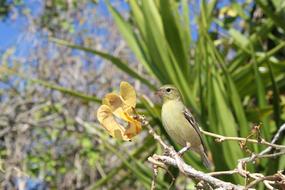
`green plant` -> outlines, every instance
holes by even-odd
[[[129,0],[129,19],[125,20],[121,14],[107,1],[109,9],[122,35],[135,55],[139,63],[143,65],[148,74],[155,77],[161,84],[172,83],[179,87],[184,97],[185,101],[198,117],[202,126],[206,130],[227,136],[240,136],[245,137],[250,134],[252,123],[262,123],[262,137],[269,141],[283,120],[282,113],[284,106],[280,98],[280,92],[284,92],[284,77],[285,73],[284,56],[284,23],[279,21],[284,17],[284,10],[278,9],[282,2],[277,0],[270,4],[266,1],[246,2],[242,4],[235,1],[227,8],[237,13],[224,19],[218,19],[219,9],[215,0],[211,1],[201,0],[199,12],[195,14],[195,19],[198,30],[198,39],[192,39],[189,15],[189,3],[185,0],[178,1],[148,0],[141,1]],[[247,155],[236,143],[228,142],[216,145],[213,139],[207,137],[208,145],[212,153],[215,164],[217,170],[231,169],[236,166],[236,161]],[[148,80],[137,73],[122,60],[106,53],[97,51],[61,40],[53,39],[56,43],[92,53],[110,61],[125,72],[153,89],[153,85]],[[153,125],[157,124],[157,108],[149,106],[143,99],[143,106],[147,108],[148,114],[155,121]],[[265,167],[269,160],[260,162],[260,172],[271,173]],[[284,158],[275,160],[275,169],[284,167]],[[198,168],[204,170],[195,160],[187,157],[188,162]],[[237,183],[243,183],[240,177],[235,176],[228,179]],[[265,14],[261,17],[255,18],[253,13],[258,10]],[[254,151],[259,151],[265,147],[257,146],[249,146]],[[244,22],[244,26],[237,28],[236,23]],[[214,24],[218,29],[213,29]],[[255,170],[253,165],[250,170]],[[250,3],[254,4],[253,8]]]

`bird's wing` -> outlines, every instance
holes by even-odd
[[[185,117],[191,125],[195,130],[197,134],[198,134],[203,147],[205,152],[207,152],[206,146],[205,145],[202,139],[201,133],[197,123],[192,114],[186,107],[183,112]]]

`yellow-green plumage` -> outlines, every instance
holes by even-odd
[[[164,127],[166,131],[169,135],[174,141],[182,146],[186,146],[189,142],[191,147],[190,149],[194,151],[200,155],[202,159],[205,166],[211,168],[211,164],[208,159],[206,153],[206,149],[202,141],[200,132],[196,122],[193,117],[191,113],[184,105],[182,101],[180,93],[178,89],[172,85],[164,85],[158,90],[158,94],[163,97],[163,102],[161,114],[162,122]]]
[[[178,100],[172,100],[165,102],[162,107],[161,115],[163,124],[167,132],[174,141],[182,146],[186,146],[186,142],[190,142],[191,143],[191,147],[196,148],[200,146],[201,145],[201,141],[194,128],[190,126],[189,122],[185,117],[183,113],[185,109],[185,108],[182,102]]]

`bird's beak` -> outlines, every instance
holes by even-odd
[[[163,93],[161,89],[160,89],[156,91],[155,94],[156,95],[160,97],[162,97]]]

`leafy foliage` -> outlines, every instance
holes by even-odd
[[[224,14],[232,12],[237,14],[230,14],[223,19],[216,18],[218,1],[201,1],[200,10],[195,16],[196,23],[198,27],[198,38],[193,41],[189,27],[189,4],[185,1],[155,1],[147,0],[139,2],[133,0],[129,1],[130,11],[129,19],[125,20],[121,14],[109,3],[109,9],[122,35],[139,61],[150,75],[154,75],[162,84],[173,83],[181,90],[186,102],[196,113],[200,117],[201,125],[207,130],[229,136],[241,136],[245,137],[250,134],[252,123],[262,122],[262,136],[268,140],[280,125],[282,108],[279,91],[284,89],[284,71],[284,51],[284,43],[280,34],[285,34],[282,29],[285,25],[280,22],[280,17],[285,16],[283,11],[277,11],[278,5],[281,6],[281,2],[269,5],[265,1],[239,3],[233,3]],[[235,143],[224,143],[218,146],[214,143],[212,139],[208,139],[217,170],[231,169],[236,165],[236,161],[247,154]],[[261,114],[266,109],[272,110],[271,114]],[[260,163],[261,168],[265,168],[268,161]],[[250,117],[253,110],[258,113],[254,117]],[[262,147],[251,147],[256,151],[261,150]],[[238,183],[242,183],[239,178],[233,178]],[[235,25],[243,23],[240,28]],[[256,16],[259,11],[260,15]]]
[[[108,8],[121,35],[136,58],[137,63],[144,68],[144,72],[137,72],[133,65],[121,57],[82,45],[60,39],[52,39],[52,42],[98,56],[110,62],[123,72],[146,86],[150,91],[160,84],[171,83],[177,86],[182,92],[185,102],[197,116],[203,129],[227,136],[238,136],[245,137],[252,133],[251,127],[255,123],[262,123],[261,134],[268,142],[285,118],[284,111],[285,70],[284,33],[285,25],[283,21],[285,14],[283,1],[233,1],[228,5],[222,5],[216,0],[208,1],[204,0],[194,3],[190,3],[186,0],[177,1],[173,0],[145,0],[141,1],[132,0],[128,2],[128,14],[121,12],[111,3],[107,1]],[[132,142],[124,143],[116,141],[111,141],[98,125],[88,121],[88,116],[83,120],[76,114],[71,114],[66,118],[59,121],[61,127],[66,126],[66,121],[71,126],[82,126],[85,133],[77,135],[68,130],[64,132],[71,138],[78,138],[82,151],[77,155],[81,163],[87,161],[86,168],[91,167],[99,173],[95,178],[99,179],[88,187],[96,189],[105,187],[110,189],[131,186],[149,189],[152,177],[152,171],[145,162],[148,156],[155,152],[159,153],[161,149],[155,144],[153,139],[144,133]],[[237,160],[249,154],[236,143],[228,142],[218,144],[211,138],[205,137],[217,170],[225,170],[235,168]],[[160,119],[159,106],[155,104],[144,94],[139,101],[140,112],[146,115],[152,126],[156,128],[176,148],[180,148],[171,142],[161,126]],[[48,155],[45,166],[49,172],[51,179],[45,178],[51,182],[62,173],[70,173],[72,168],[69,162],[63,162],[65,157],[52,161],[52,155]],[[275,159],[273,164],[271,159],[263,160],[251,166],[248,170],[269,174],[285,167],[285,157]],[[185,155],[185,160],[194,167],[200,170],[205,170],[197,156],[192,153]],[[78,92],[72,94],[72,90],[42,82],[38,82],[46,87],[60,91],[64,94],[83,98],[86,96],[77,96]],[[164,189],[172,182],[166,179],[167,173],[159,173],[157,184],[159,188]],[[190,186],[194,184],[182,177],[176,180],[176,186],[181,186],[186,181]],[[224,179],[242,184],[243,180],[235,175]],[[50,109],[54,113],[64,113],[62,109],[63,103]],[[264,146],[248,146],[251,151],[261,151]],[[38,166],[28,172],[36,176],[40,170]],[[54,141],[54,136],[59,137],[59,132],[53,132],[49,138]],[[47,113],[41,112],[37,117],[42,118]],[[29,157],[28,163],[32,162],[36,157]],[[268,163],[272,163],[272,167],[268,168]],[[100,140],[92,141],[92,137]],[[110,154],[116,156],[112,160]],[[42,128],[40,134],[45,133]],[[76,176],[75,178],[79,181],[80,177]],[[86,177],[92,175],[85,173]],[[94,100],[85,99],[90,102]]]

